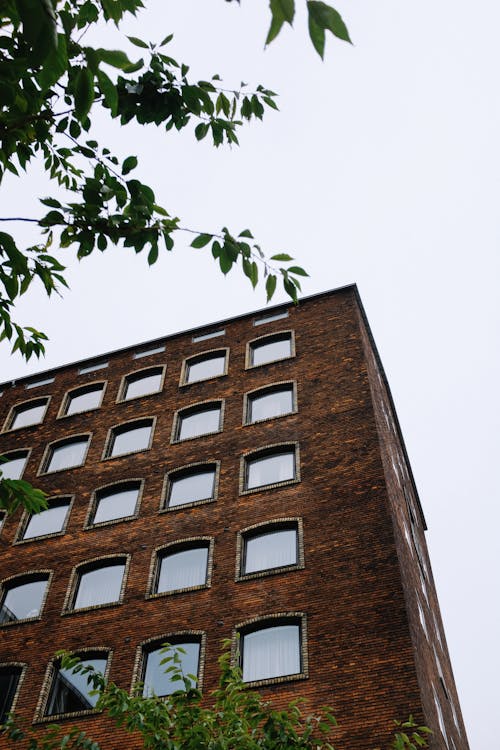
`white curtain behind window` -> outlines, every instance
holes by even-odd
[[[161,560],[158,584],[158,592],[164,592],[206,584],[208,553],[208,547],[198,547],[177,552],[167,555]]]
[[[293,674],[300,673],[300,626],[292,624],[266,628],[244,635],[243,640],[243,680],[246,682]]]

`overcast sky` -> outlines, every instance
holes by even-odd
[[[104,128],[105,138],[120,155],[137,154],[142,168],[136,174],[155,187],[158,201],[191,228],[213,232],[225,225],[235,231],[249,226],[266,252],[289,251],[311,273],[303,292],[309,294],[357,281],[391,387],[429,529],[427,539],[464,718],[472,750],[492,750],[497,744],[500,607],[498,577],[500,566],[498,480],[500,417],[498,398],[500,375],[498,344],[500,321],[498,294],[500,223],[500,7],[497,2],[371,0],[336,3],[349,26],[355,47],[328,39],[325,63],[321,63],[307,39],[304,15],[300,12],[293,32],[287,29],[267,51],[262,50],[268,22],[267,2],[243,0],[241,7],[218,0],[145,0],[149,9],[127,25],[127,33],[157,41],[174,31],[170,54],[191,65],[194,78],[220,74],[231,89],[242,80],[278,91],[280,110],[240,132],[240,148],[215,150],[208,141],[197,144],[189,133],[166,135],[160,130]],[[0,381],[262,307],[266,297],[233,272],[223,279],[207,251],[189,249],[190,236],[179,236],[178,249],[149,270],[145,258],[119,248],[78,263],[64,250],[71,290],[61,299],[48,300],[35,293],[19,307],[18,318],[45,330],[51,336],[44,362],[27,365],[0,347]],[[31,181],[7,178],[2,189],[0,215],[40,216],[36,195],[56,193],[33,169]],[[111,28],[100,35],[101,46],[119,45]],[[18,234],[29,244],[38,238],[22,225]]]

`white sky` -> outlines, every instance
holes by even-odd
[[[265,53],[262,49],[268,22],[267,3],[245,0],[241,3],[147,0],[148,10],[127,25],[127,33],[158,41],[172,31],[176,34],[169,54],[190,64],[196,79],[220,73],[230,88],[243,80],[264,85],[280,93],[280,110],[240,132],[241,148],[215,150],[207,140],[198,145],[187,133],[168,135],[156,130],[106,128],[107,138],[119,155],[138,154],[142,167],[136,174],[155,187],[158,201],[183,219],[184,226],[207,231],[250,227],[267,253],[288,250],[311,272],[303,293],[307,295],[356,281],[390,382],[429,529],[428,541],[453,667],[472,749],[491,750],[497,741],[500,610],[498,587],[499,566],[497,465],[500,412],[498,405],[499,362],[498,247],[500,236],[500,49],[498,42],[500,6],[492,2],[375,0],[338,3],[356,46],[328,40],[324,65],[308,43],[302,11],[294,32],[287,30]],[[178,249],[149,270],[145,258],[119,248],[76,264],[68,251],[62,252],[71,288],[62,301],[34,294],[19,307],[18,317],[45,330],[51,338],[45,362],[27,365],[0,347],[0,381],[261,307],[266,299],[234,271],[224,280],[206,250],[189,250],[190,236],[179,236]],[[56,193],[34,173],[31,181],[7,179],[2,190],[0,215],[40,216],[36,195]],[[119,46],[112,28],[100,34],[101,46]],[[37,240],[26,224],[18,229],[27,244]]]

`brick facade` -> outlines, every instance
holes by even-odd
[[[8,427],[11,408],[32,398],[51,397],[43,423],[0,433],[0,453],[21,449],[31,451],[23,477],[53,496],[73,496],[69,519],[64,534],[16,543],[21,513],[7,519],[0,534],[0,579],[39,570],[52,570],[47,598],[39,619],[0,625],[0,664],[16,662],[27,664],[14,709],[29,722],[40,719],[51,661],[57,650],[107,649],[111,652],[108,677],[127,689],[132,684],[138,646],[152,639],[188,631],[203,634],[203,691],[215,688],[221,639],[232,637],[235,626],[260,618],[297,613],[306,622],[306,659],[299,679],[281,678],[261,689],[279,707],[301,694],[315,707],[330,704],[340,724],[334,744],[346,750],[371,750],[385,746],[395,718],[406,718],[410,712],[434,730],[430,746],[436,750],[468,750],[424,538],[424,521],[390,395],[355,286],[311,297],[288,309],[288,317],[255,327],[253,314],[99,357],[95,362],[109,362],[107,368],[79,374],[92,361],[65,366],[47,374],[54,382],[26,390],[35,377],[0,387],[0,422]],[[267,575],[235,577],[238,532],[279,519],[300,519],[303,530],[303,564]],[[152,553],[176,542],[200,537],[211,541],[210,577],[207,586],[151,598]],[[108,555],[128,558],[126,584],[121,603],[68,612],[65,608],[75,566]],[[241,485],[242,457],[275,444],[298,445],[301,479],[245,493]],[[218,464],[218,491],[215,500],[160,510],[166,474],[184,466],[206,462]],[[94,490],[126,480],[143,480],[138,512],[124,521],[87,526]],[[283,417],[245,424],[244,395],[275,383],[295,383],[297,410]],[[173,420],[181,409],[208,402],[224,403],[222,431],[172,443]],[[154,418],[152,446],[138,453],[102,459],[109,429],[128,422]],[[48,474],[38,474],[47,445],[55,441],[82,433],[91,437],[84,465]],[[248,341],[283,331],[294,332],[292,357],[249,368]],[[212,349],[227,349],[227,371],[221,376],[185,385],[184,360]],[[63,417],[59,410],[68,390],[104,380],[107,386],[99,409]],[[160,392],[121,402],[122,377],[136,371],[166,365]],[[105,739],[110,725],[97,714],[80,717],[81,727],[110,750],[126,741],[115,729],[112,743]],[[193,342],[196,335],[225,328],[225,336]],[[134,360],[133,353],[165,344],[165,350]],[[434,694],[441,705],[446,737],[440,728]],[[426,637],[420,620],[419,601],[427,631]]]

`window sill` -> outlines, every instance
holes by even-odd
[[[243,582],[247,580],[251,580],[278,574],[283,574],[304,569],[306,565],[299,563],[252,572],[247,574],[240,574],[235,577],[235,582]]]
[[[300,478],[295,478],[291,479],[278,482],[247,489],[240,489],[239,495],[241,496],[251,494],[258,492],[266,491],[296,484],[300,482]]]

